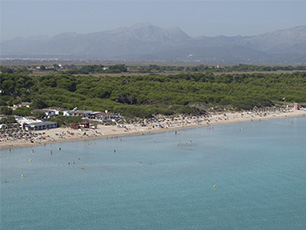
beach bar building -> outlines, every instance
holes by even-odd
[[[116,121],[121,119],[123,118],[119,115],[121,114],[111,113],[106,113],[100,112],[96,112],[95,114],[95,118],[96,120],[105,121],[110,121],[114,120]]]
[[[36,130],[41,130],[48,129],[57,128],[57,123],[55,122],[45,121],[41,121],[43,122],[38,122],[30,123],[27,125],[31,128],[29,129]]]
[[[122,119],[121,115],[116,113],[108,113],[107,111],[103,112],[92,111],[82,110],[70,110],[66,111],[63,111],[63,115],[66,116],[77,116],[91,120],[106,121],[116,121]]]
[[[95,111],[79,110],[70,110],[68,111],[64,111],[63,114],[65,116],[75,116],[82,117],[90,119],[93,116],[94,112]]]
[[[28,130],[41,130],[48,129],[57,128],[58,126],[56,122],[45,121],[41,120],[34,120],[22,117],[23,118],[18,118],[16,119],[19,124],[25,129]]]

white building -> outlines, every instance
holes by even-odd
[[[34,120],[22,117],[23,118],[18,118],[16,119],[17,121],[24,129],[29,130],[42,130],[46,129],[57,128],[58,127],[56,122],[45,121],[41,120]]]

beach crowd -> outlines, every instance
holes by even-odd
[[[188,116],[184,115],[172,116],[166,116],[158,115],[151,118],[143,119],[136,118],[128,121],[123,120],[123,123],[113,123],[113,125],[99,124],[96,129],[92,129],[88,128],[84,129],[73,129],[70,127],[63,127],[46,130],[32,131],[28,131],[24,130],[20,127],[16,127],[1,129],[0,138],[0,148],[7,148],[18,147],[63,141],[69,141],[86,139],[91,138],[113,137],[131,135],[142,135],[147,133],[158,132],[203,126],[212,126],[220,124],[233,123],[248,121],[256,121],[266,119],[291,117],[300,116],[305,116],[305,110],[280,109],[276,110],[251,111],[245,112],[224,112],[207,114],[200,116]]]

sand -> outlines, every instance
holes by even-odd
[[[37,145],[43,145],[49,143],[60,142],[75,141],[98,138],[115,137],[131,135],[142,135],[151,133],[180,130],[178,129],[192,128],[202,126],[210,126],[233,123],[248,122],[259,120],[283,118],[302,116],[306,116],[306,110],[285,110],[281,111],[257,112],[228,113],[212,114],[208,116],[196,116],[190,117],[186,116],[170,117],[160,116],[153,121],[145,119],[141,121],[135,122],[132,124],[125,124],[109,126],[100,124],[96,129],[82,129],[77,130],[69,128],[57,128],[48,130],[32,131],[33,134],[36,134],[34,138],[28,139],[17,139],[0,137],[1,142],[0,149],[8,149],[17,147],[21,147]]]

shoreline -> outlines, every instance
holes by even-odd
[[[52,143],[69,142],[98,139],[107,138],[114,138],[126,136],[132,136],[181,130],[188,128],[192,128],[203,127],[244,122],[248,122],[271,119],[279,119],[295,117],[306,116],[306,110],[292,110],[283,112],[279,111],[273,112],[249,112],[218,114],[207,116],[189,116],[184,117],[180,116],[175,118],[171,117],[164,117],[160,116],[157,123],[146,122],[145,118],[142,123],[138,122],[139,123],[128,124],[113,126],[98,125],[98,129],[90,129],[76,130],[69,128],[58,128],[46,130],[33,131],[32,133],[36,136],[30,140],[23,139],[1,138],[0,148],[1,150],[14,148],[44,145]]]

